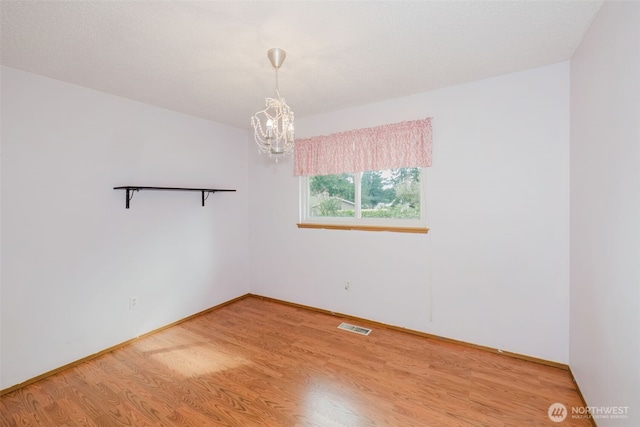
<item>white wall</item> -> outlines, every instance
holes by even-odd
[[[6,388],[58,367],[248,292],[248,186],[246,130],[236,129],[15,70],[2,67],[2,224],[1,353],[0,389]],[[134,196],[130,210],[125,209],[125,192],[111,189],[120,185],[219,187],[237,189],[237,193],[215,193],[202,208],[199,193],[140,192]],[[139,309],[128,310],[128,297],[139,297]]]
[[[306,229],[297,229],[298,209],[298,179],[293,177],[291,160],[277,164],[251,150],[249,157],[252,289],[254,293],[344,313],[446,337],[564,363],[568,363],[569,241],[569,66],[566,62],[329,114],[296,120],[298,138],[433,116],[434,142],[434,164],[427,172],[427,212],[430,231],[428,235]],[[345,281],[351,281],[351,291],[344,290]]]
[[[605,2],[571,61],[571,240],[570,365],[586,401],[593,406],[630,406],[629,418],[625,420],[597,419],[598,426],[640,426],[640,2]]]

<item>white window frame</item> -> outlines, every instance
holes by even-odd
[[[300,190],[299,217],[299,222],[298,226],[301,228],[324,228],[376,230],[401,231],[423,233],[428,231],[427,225],[426,204],[426,168],[422,167],[420,171],[420,218],[416,219],[388,218],[361,218],[361,197],[360,193],[361,189],[360,180],[362,173],[354,173],[355,207],[355,217],[313,217],[309,216],[309,206],[310,190],[309,185],[311,177],[305,176],[300,177],[299,186]]]

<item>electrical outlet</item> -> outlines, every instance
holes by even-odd
[[[351,286],[349,281],[348,280],[345,284],[345,287],[344,287],[346,291],[350,291],[350,288]]]
[[[129,297],[129,308],[130,310],[137,309],[139,301],[138,302],[138,297]]]

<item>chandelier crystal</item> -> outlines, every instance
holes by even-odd
[[[265,102],[266,108],[251,117],[251,122],[254,132],[254,137],[260,151],[276,157],[292,153],[294,146],[294,114],[279,93],[278,82],[278,70],[286,58],[286,52],[280,48],[269,49],[267,56],[275,70],[276,79],[275,82],[275,98],[266,98]]]

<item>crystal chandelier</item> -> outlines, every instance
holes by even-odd
[[[286,52],[280,48],[269,49],[267,55],[275,71],[276,78],[275,83],[275,98],[266,98],[266,108],[251,117],[251,122],[254,132],[254,137],[260,151],[276,157],[276,161],[279,156],[292,153],[294,146],[294,114],[279,93],[278,82],[278,70],[286,58]]]

